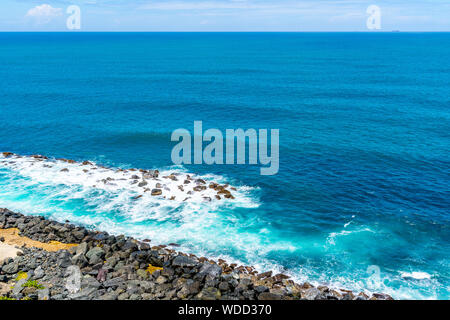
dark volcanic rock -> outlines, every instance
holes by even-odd
[[[172,265],[175,267],[192,267],[196,265],[197,263],[196,261],[191,258],[181,255],[179,255],[173,260]]]
[[[7,285],[7,297],[47,300],[77,299],[82,300],[127,300],[188,299],[215,300],[219,299],[240,300],[320,299],[335,300],[386,300],[393,299],[388,295],[380,293],[369,296],[363,293],[355,294],[347,290],[336,290],[323,286],[316,287],[306,282],[302,284],[294,283],[287,275],[279,274],[273,276],[271,271],[258,274],[253,267],[230,264],[220,259],[216,262],[203,257],[199,258],[173,250],[176,244],[152,246],[149,240],[139,241],[122,235],[114,236],[104,232],[90,231],[82,227],[47,220],[42,217],[28,217],[0,208],[0,228],[18,228],[21,235],[42,242],[54,240],[66,243],[78,243],[79,245],[69,250],[50,252],[34,248],[22,248],[23,254],[0,264],[0,289],[4,290],[1,284]],[[229,194],[225,186],[210,184],[209,187],[225,195]],[[38,286],[22,287],[27,278],[37,282]],[[68,290],[67,282],[80,285],[77,290]],[[201,190],[206,187],[205,183],[196,181]],[[155,173],[144,172],[147,178]],[[20,271],[22,277],[20,281],[16,280]]]

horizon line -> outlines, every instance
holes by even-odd
[[[365,31],[359,30],[351,31],[288,31],[290,30],[282,31],[267,30],[239,31],[201,31],[195,30],[173,31],[154,31],[132,30],[75,30],[77,31],[69,30],[0,30],[0,33],[371,33],[375,34],[380,33],[450,33],[450,30],[426,30],[406,31],[398,30],[392,29],[394,30],[385,31],[379,30],[375,31],[371,30]]]

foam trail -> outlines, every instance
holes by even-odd
[[[140,239],[150,238],[154,244],[178,243],[182,251],[243,264],[251,264],[259,271],[271,270],[288,274],[297,282],[309,281],[314,284],[325,284],[331,287],[370,292],[385,292],[397,298],[420,299],[434,297],[433,293],[422,293],[417,290],[417,282],[429,282],[422,288],[438,288],[442,285],[435,277],[419,280],[417,274],[411,274],[417,281],[412,281],[397,271],[386,274],[388,281],[380,281],[374,289],[368,286],[366,270],[350,273],[337,271],[333,254],[340,256],[338,242],[352,236],[374,234],[374,230],[364,226],[358,226],[350,220],[343,229],[329,234],[319,246],[304,239],[290,240],[257,215],[247,214],[246,210],[260,207],[259,189],[243,185],[228,185],[225,177],[214,175],[195,175],[178,166],[162,169],[157,178],[148,176],[152,171],[131,169],[105,168],[94,162],[77,163],[72,161],[18,156],[12,155],[6,157],[0,153],[0,206],[26,214],[42,215],[61,222],[68,221],[114,234],[124,234]],[[287,270],[278,262],[281,255],[301,255],[304,248],[310,251],[320,247],[319,256],[327,255],[330,265],[324,266],[308,259],[301,265],[291,266]],[[216,199],[217,189],[209,188],[210,182],[226,187],[234,198],[225,198],[222,192],[220,200]],[[162,195],[151,195],[153,189],[161,189]],[[207,186],[204,190],[193,191],[197,186]],[[196,181],[200,179],[204,180],[205,184]],[[399,283],[395,287],[389,283]]]

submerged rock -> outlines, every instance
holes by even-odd
[[[162,195],[162,190],[160,189],[155,189],[157,188],[153,189],[152,188],[151,195],[153,196],[157,196]]]
[[[138,187],[143,187],[147,185],[148,184],[147,181],[143,180],[145,181],[141,181],[138,185]]]

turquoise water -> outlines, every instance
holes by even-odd
[[[103,188],[93,187],[82,173],[63,175],[60,162],[52,169],[21,161],[11,164],[0,158],[0,207],[81,223],[89,227],[151,239],[157,243],[177,242],[187,251],[254,265],[261,269],[283,270],[297,279],[360,290],[388,292],[397,298],[450,299],[450,273],[450,178],[450,33],[64,33],[0,33],[0,150],[26,155],[38,153],[53,157],[92,161],[113,168],[157,168],[170,171],[192,172],[237,186],[236,201],[217,204],[166,202],[153,198],[133,200],[134,191],[127,187]],[[260,176],[259,166],[227,165],[172,167],[170,156],[174,143],[170,141],[170,133],[177,128],[193,129],[194,120],[203,120],[203,128],[280,128],[280,172],[274,176]],[[101,175],[115,175],[114,169]]]

